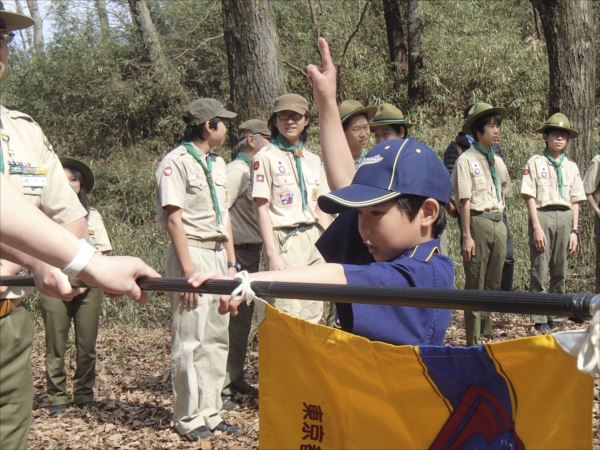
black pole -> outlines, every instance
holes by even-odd
[[[450,309],[468,309],[478,311],[490,311],[529,314],[560,315],[567,316],[576,320],[586,320],[592,317],[595,311],[600,310],[600,295],[588,293],[562,294],[444,289],[401,288],[307,283],[252,281],[252,288],[257,296],[263,298],[290,298],[308,300],[332,301],[342,303],[359,303],[403,306],[430,307]],[[228,295],[240,284],[237,280],[212,280],[195,289],[183,278],[140,278],[137,283],[141,288],[148,291],[192,292]],[[14,286],[27,287],[35,286],[33,277],[0,277],[0,286]]]

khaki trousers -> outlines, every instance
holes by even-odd
[[[32,319],[28,310],[21,305],[9,315],[0,320],[0,448],[21,450],[27,448],[27,435],[30,427],[33,401],[33,383],[30,359],[33,339],[33,332]]]
[[[320,236],[321,232],[319,227],[315,225],[306,230],[274,229],[275,242],[279,250],[281,258],[288,268],[298,268],[316,264],[324,263],[323,258],[314,245]],[[292,299],[281,299],[278,298],[269,300],[272,305],[292,316],[300,318],[313,323],[319,323],[323,314],[323,302],[319,301],[311,301]],[[268,255],[264,254],[265,262]]]
[[[473,215],[474,211],[471,211],[471,234],[475,242],[475,257],[468,262],[463,262],[465,273],[465,289],[488,290],[500,290],[502,273],[505,260],[507,235],[506,226],[502,220],[502,215],[498,213],[496,220],[490,219],[487,214]],[[492,328],[489,312],[476,312],[469,310],[464,310],[467,345],[479,345],[481,335],[492,336]]]
[[[570,234],[572,227],[572,210],[550,210],[546,208],[537,210],[538,218],[547,240],[545,251],[541,253],[536,250],[533,244],[533,229],[530,221],[529,224],[530,270],[530,292],[545,292],[547,285],[549,293],[565,293],[565,283],[567,271],[567,257]],[[549,319],[555,322],[563,321],[564,317],[560,316],[531,315],[531,319],[536,323],[547,323]]]
[[[173,420],[176,430],[183,435],[203,425],[213,430],[222,420],[218,413],[222,406],[221,393],[224,384],[229,340],[228,328],[230,316],[218,314],[219,296],[206,294],[201,297],[197,308],[189,310],[182,306],[179,293],[170,293],[172,312],[172,332],[171,369],[174,404]],[[188,247],[192,261],[196,270],[205,272],[210,271],[227,275],[227,258],[225,250],[215,250],[193,247]],[[173,246],[169,245],[165,266],[167,277],[180,277],[184,275]]]
[[[238,309],[238,316],[230,316],[229,331],[229,351],[227,361],[227,369],[223,393],[225,395],[233,395],[231,387],[235,388],[236,383],[244,383],[244,367],[247,351],[249,336],[254,308],[254,302],[249,305],[242,303]],[[251,273],[259,271],[260,255],[260,247],[252,248],[241,246],[235,246],[236,261],[240,264],[242,269]]]
[[[39,302],[45,326],[46,344],[46,368],[48,401],[50,405],[59,405],[69,403],[69,397],[67,393],[65,365],[65,355],[71,323],[74,323],[77,367],[73,380],[73,396],[75,404],[83,404],[94,400],[93,388],[95,383],[96,373],[96,343],[99,318],[104,294],[98,289],[90,289],[68,302],[42,295]]]

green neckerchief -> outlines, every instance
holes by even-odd
[[[240,160],[244,162],[249,165],[251,164],[252,160],[246,152],[242,151],[240,151],[237,155],[235,159],[238,160]]]
[[[2,147],[0,144],[0,173],[4,173],[4,159]]]
[[[186,149],[189,154],[200,164],[203,169],[207,179],[213,204],[217,219],[217,223],[220,225],[223,223],[218,199],[216,189],[212,175],[212,158],[207,154],[206,163],[191,142],[185,141],[181,143]]]
[[[495,162],[495,154],[492,146],[487,150],[477,141],[473,143],[474,148],[478,150],[482,155],[486,157],[490,171],[494,184],[498,201],[501,201],[501,195],[500,186],[496,171]]]
[[[553,157],[550,153],[546,147],[543,151],[543,154],[547,159],[555,168],[557,174],[557,178],[559,186],[559,191],[561,198],[563,198],[564,190],[564,185],[563,176],[561,168],[563,162],[565,158],[565,156],[562,152],[558,160]]]
[[[303,172],[302,163],[302,153],[303,145],[301,141],[298,146],[299,147],[295,147],[288,142],[285,138],[279,135],[271,142],[275,145],[282,150],[288,152],[292,153],[294,157],[298,174],[299,186],[301,191],[302,203],[303,210],[307,212],[308,208],[307,194]]]

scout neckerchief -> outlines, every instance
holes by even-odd
[[[251,159],[247,153],[243,151],[240,151],[237,155],[235,159],[238,160],[240,160],[244,162],[249,165],[250,165],[252,160]]]
[[[298,174],[299,186],[301,191],[302,205],[304,211],[308,210],[307,194],[303,172],[302,164],[302,160],[303,152],[302,154],[303,145],[301,141],[298,146],[299,147],[295,147],[288,142],[283,136],[279,135],[273,140],[273,144],[282,150],[293,154],[295,161]]]
[[[212,177],[212,157],[207,154],[206,163],[191,142],[185,141],[181,143],[186,149],[189,154],[200,164],[204,171],[209,186],[211,197],[216,215],[218,225],[222,224],[222,217],[214,181]]]
[[[478,150],[482,155],[486,157],[492,178],[494,183],[497,199],[499,202],[501,199],[500,185],[497,176],[495,164],[495,154],[491,145],[487,151],[478,141],[473,143],[474,148]]]
[[[565,158],[564,153],[561,154],[557,161],[550,153],[547,148],[544,148],[543,154],[547,159],[554,167],[556,171],[559,188],[559,192],[562,199],[564,192],[564,185],[563,176],[561,168],[563,162]]]

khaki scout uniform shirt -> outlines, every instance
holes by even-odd
[[[101,216],[97,209],[91,208],[88,214],[87,221],[87,225],[90,243],[95,246],[98,251],[103,252],[107,252],[113,250]]]
[[[242,160],[236,159],[231,162],[226,166],[229,197],[231,206],[230,209],[232,228],[235,244],[258,244],[262,243],[252,198],[252,188],[251,169],[249,164]]]
[[[59,160],[38,124],[29,116],[23,113],[8,109],[0,104],[0,150],[3,156],[4,164],[4,173],[29,202],[37,207],[51,219],[62,225],[69,224],[85,216],[86,212],[69,183]],[[19,298],[26,293],[21,289],[11,289],[3,295],[3,298]]]
[[[317,197],[329,191],[322,162],[318,156],[303,149],[302,166],[307,194],[308,211],[303,211],[301,193],[295,159],[293,154],[282,150],[272,144],[268,144],[253,158],[253,178],[252,197],[267,199],[270,203],[270,214],[273,228],[284,228],[297,226],[301,224],[313,224],[317,222],[316,210],[317,206]]]
[[[595,200],[597,204],[600,204],[600,155],[596,155],[592,160],[590,165],[587,170],[583,182],[584,186],[584,190],[586,194],[593,194]]]
[[[580,202],[586,199],[583,185],[577,165],[572,161],[566,158],[564,160],[561,167],[563,179],[563,197],[561,197],[558,182],[556,170],[544,155],[534,155],[528,161],[523,171],[523,175],[521,187],[521,195],[535,198],[536,208],[542,208],[548,206],[562,206],[570,208],[572,203]]]
[[[456,161],[452,175],[453,195],[458,207],[461,199],[470,199],[470,209],[476,211],[503,212],[505,205],[505,196],[510,192],[511,184],[507,169],[501,157],[495,156],[496,173],[501,189],[501,200],[497,199],[496,191],[487,160],[488,159],[473,147],[471,147],[462,153]]]
[[[209,157],[213,158],[212,174],[216,189],[223,223],[217,224],[217,218],[205,172],[202,167],[187,151],[184,146],[180,145],[167,154],[160,163],[155,175],[157,184],[156,199],[157,216],[161,225],[166,229],[167,225],[167,214],[163,207],[170,205],[182,209],[182,220],[186,236],[190,239],[205,241],[221,241],[228,240],[226,225],[228,217],[227,181],[225,161],[219,156],[210,152]],[[203,156],[202,150],[197,149],[198,153]]]

